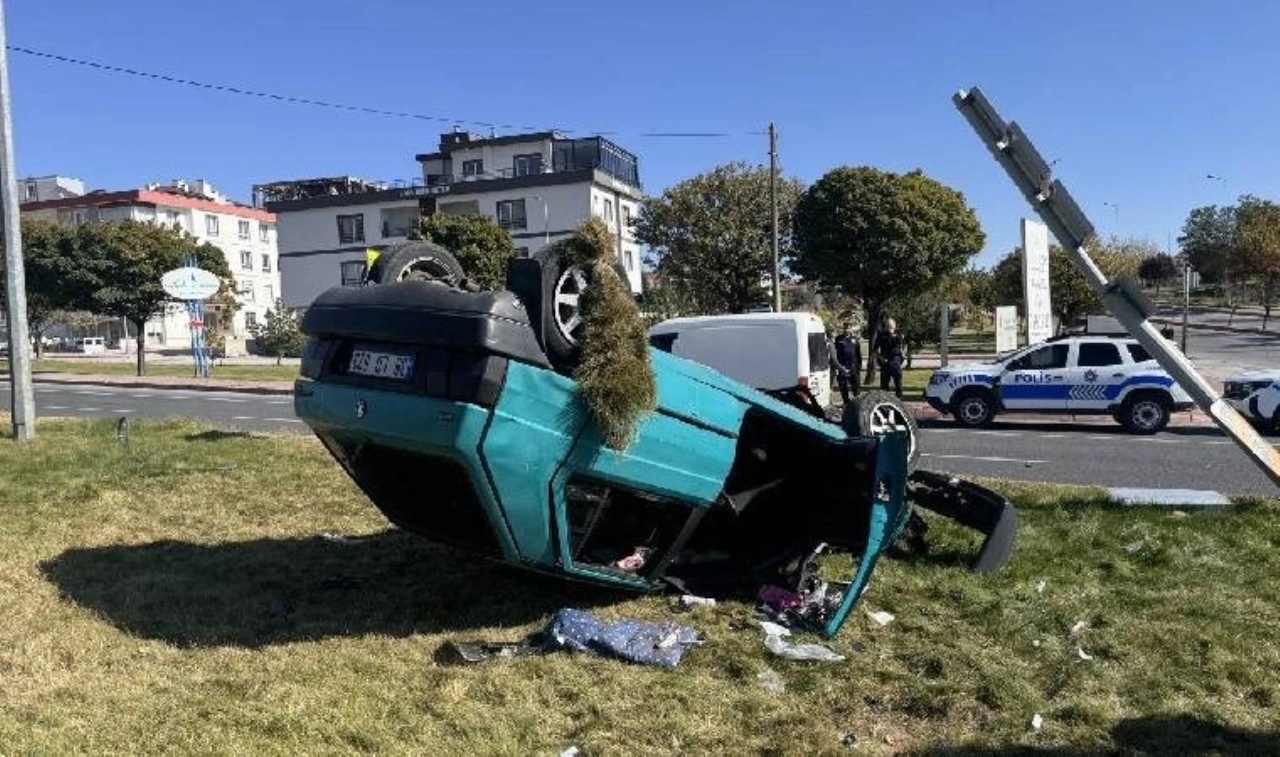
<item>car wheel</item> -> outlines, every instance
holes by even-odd
[[[907,471],[912,473],[917,466],[921,454],[918,437],[918,428],[913,413],[892,393],[872,390],[858,394],[851,407],[845,408],[841,421],[842,428],[851,436],[873,436],[904,430],[908,436]]]
[[[450,286],[457,286],[464,280],[465,272],[454,256],[442,247],[429,242],[410,242],[392,248],[382,253],[370,268],[368,280],[374,284],[382,284],[416,280],[436,282]]]
[[[1169,404],[1165,397],[1152,393],[1144,393],[1126,399],[1120,408],[1121,423],[1130,432],[1147,435],[1156,433],[1166,427],[1170,419]]]
[[[962,425],[974,428],[985,426],[991,422],[995,415],[995,404],[993,399],[988,393],[980,391],[961,392],[952,402],[952,414],[956,421]]]

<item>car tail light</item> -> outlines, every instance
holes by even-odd
[[[300,369],[300,375],[305,378],[316,379],[320,377],[329,349],[330,343],[313,338],[307,338],[303,348]]]

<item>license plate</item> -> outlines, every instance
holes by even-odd
[[[365,376],[398,380],[408,380],[412,378],[414,358],[412,354],[403,354],[370,350],[356,349],[352,353],[347,373]]]

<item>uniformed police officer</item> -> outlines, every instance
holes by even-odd
[[[875,346],[876,362],[881,373],[880,380],[880,388],[887,391],[892,380],[895,394],[900,400],[902,397],[902,368],[905,357],[905,343],[903,337],[896,331],[896,322],[890,318],[885,321],[882,330],[876,335]]]

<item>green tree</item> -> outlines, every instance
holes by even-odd
[[[126,319],[135,329],[137,336],[137,376],[145,375],[146,366],[145,355],[146,321],[162,313],[164,305],[172,299],[161,287],[161,276],[168,271],[181,266],[186,255],[196,253],[198,267],[216,274],[223,281],[218,294],[223,303],[234,302],[234,280],[222,251],[210,244],[199,244],[193,237],[179,230],[145,222],[126,221],[122,222],[93,222],[76,228],[78,256],[83,265],[97,274],[89,311]]]
[[[637,239],[651,250],[651,260],[664,279],[688,292],[698,313],[740,313],[768,301],[768,294],[762,282],[769,280],[773,271],[769,169],[735,161],[682,181],[658,196],[644,199],[634,226]],[[779,211],[779,251],[784,261],[792,254],[791,216],[803,186],[798,179],[782,177],[775,185]]]
[[[297,312],[284,307],[282,300],[276,300],[274,309],[266,311],[263,323],[256,323],[247,328],[255,340],[255,348],[260,354],[277,356],[277,365],[280,365],[283,357],[300,357],[305,337],[300,330],[300,320]]]
[[[1157,294],[1162,283],[1167,282],[1178,274],[1177,266],[1172,257],[1165,253],[1157,253],[1146,258],[1139,264],[1138,275],[1143,281],[1154,285]]]
[[[516,255],[510,234],[489,217],[478,215],[456,215],[435,213],[422,219],[418,228],[411,238],[429,241],[442,246],[454,255],[470,280],[485,289],[495,290],[504,287],[508,262]]]
[[[818,280],[824,288],[834,287],[862,301],[870,328],[877,328],[888,305],[902,305],[935,288],[942,279],[961,270],[986,242],[976,215],[959,192],[933,180],[918,170],[900,175],[865,166],[834,168],[804,192],[797,205],[795,227],[797,250],[795,269],[804,277]],[[874,362],[868,354],[868,381],[874,373]]]
[[[1056,244],[1050,246],[1050,289],[1051,311],[1062,328],[1073,324],[1085,315],[1106,313],[1105,305],[1065,251]],[[1142,258],[1142,251],[1150,249],[1145,242],[1129,242],[1095,243],[1089,246],[1089,255],[1109,279],[1122,276],[1136,277]],[[993,284],[998,305],[1016,304],[1021,315],[1025,317],[1025,302],[1023,297],[1022,250],[1016,247],[997,263],[993,271]]]
[[[34,338],[38,357],[42,357],[44,348],[42,338],[58,310],[84,309],[88,306],[97,278],[92,266],[83,265],[78,252],[74,230],[45,221],[24,218],[21,222],[29,333]],[[3,275],[3,258],[0,256],[0,275]],[[0,288],[0,303],[3,303],[4,293]]]
[[[1234,245],[1240,270],[1247,271],[1259,281],[1264,312],[1262,329],[1266,329],[1271,313],[1272,302],[1280,279],[1280,205],[1270,201],[1248,197],[1243,198],[1235,216],[1236,222]]]
[[[1234,268],[1233,262],[1235,245],[1236,206],[1203,206],[1191,209],[1183,226],[1182,233],[1177,240],[1181,250],[1195,271],[1199,272],[1205,281],[1221,282],[1225,289],[1229,289],[1230,276]]]

